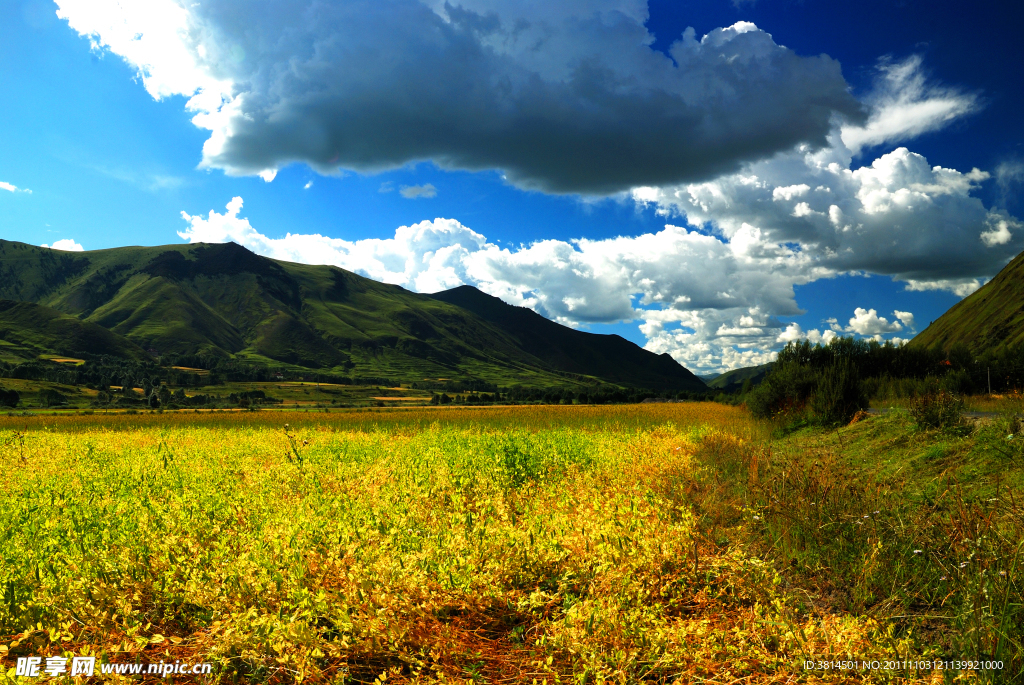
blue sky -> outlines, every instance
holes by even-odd
[[[298,0],[201,3],[13,0],[0,5],[0,87],[7,96],[0,112],[0,237],[68,249],[233,240],[269,257],[336,265],[425,293],[466,283],[570,325],[622,335],[702,373],[767,361],[786,340],[843,334],[906,340],[991,276],[1024,247],[1022,91],[1018,84],[1024,49],[1014,32],[1022,17],[1004,3],[840,2],[783,0],[672,2],[600,0],[563,4],[469,0],[449,4],[403,0],[320,5]]]

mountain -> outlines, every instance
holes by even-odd
[[[527,308],[510,305],[471,286],[461,286],[435,294],[431,298],[458,306],[475,314],[515,340],[519,348],[550,366],[566,372],[598,377],[617,383],[639,385],[645,387],[676,387],[700,391],[705,389],[704,383],[667,354],[656,355],[617,335],[601,335],[575,330],[553,322]]]
[[[82,321],[51,308],[33,303],[7,300],[0,300],[0,360],[20,362],[34,359],[40,355],[55,355],[76,358],[95,356],[106,354],[140,361],[148,356],[143,349],[125,338],[96,324]]]
[[[772,367],[772,363],[762,365],[735,369],[718,376],[708,382],[708,387],[721,389],[732,392],[741,388],[746,380],[750,379],[751,385],[755,385],[761,381],[765,377]]]
[[[947,351],[955,344],[964,344],[972,351],[976,352],[984,350],[995,351],[1024,344],[1024,252],[1015,258],[984,286],[954,306],[910,341],[911,346],[927,348],[938,347]]]
[[[211,355],[272,365],[322,369],[359,376],[381,376],[406,381],[430,379],[479,380],[502,385],[548,386],[598,381],[658,389],[691,390],[704,385],[667,355],[654,355],[621,338],[574,331],[535,314],[519,312],[506,320],[494,313],[502,310],[485,294],[465,286],[447,302],[445,293],[422,295],[329,266],[311,266],[264,258],[233,243],[116,248],[72,254],[0,239],[0,299],[39,304],[83,323],[98,326],[152,355]],[[10,335],[28,335],[30,321],[10,324]]]

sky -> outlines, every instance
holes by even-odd
[[[0,9],[0,237],[63,250],[232,241],[271,258],[337,266],[424,294],[467,284],[572,327],[620,335],[704,375],[767,362],[790,340],[826,342],[838,335],[905,342],[989,279],[1024,248],[1024,134],[1022,130],[1024,45],[1017,35],[1024,11],[1004,2],[949,3],[863,0],[584,0],[558,4],[536,0],[208,0],[2,0]]]

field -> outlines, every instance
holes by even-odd
[[[321,412],[148,413],[134,415],[0,416],[0,661],[14,683],[17,656],[95,655],[105,662],[213,662],[207,682],[448,682],[527,683],[951,681],[1012,682],[1022,679],[1021,504],[1023,449],[1009,414],[957,433],[919,430],[902,410],[833,431],[806,429],[791,434],[751,420],[743,407],[684,403],[610,406],[450,407]],[[911,668],[906,662],[942,658],[1000,661],[1001,670]],[[899,665],[875,670],[808,670],[804,663],[855,659]]]
[[[234,382],[184,389],[188,396],[200,394],[208,396],[212,403],[228,406],[232,404],[229,400],[229,395],[261,391],[275,402],[266,404],[263,409],[282,409],[309,408],[321,406],[364,407],[396,403],[425,405],[430,403],[431,392],[404,387],[388,387],[376,385],[341,385],[308,381],[279,381],[275,382]],[[107,413],[123,412],[126,408],[96,403],[100,391],[83,386],[31,380],[4,378],[0,384],[5,389],[17,391],[22,399],[17,409],[7,410],[14,412],[34,411],[59,412],[89,410]],[[64,396],[66,403],[59,406],[44,406],[39,395],[46,390],[54,391]],[[141,400],[145,398],[142,388],[135,388],[135,398]]]

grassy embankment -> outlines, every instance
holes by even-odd
[[[1007,440],[1002,418],[968,436],[918,431],[901,411],[831,432],[804,431],[778,440],[739,409],[709,403],[604,407],[526,407],[297,414],[268,414],[0,417],[0,539],[5,560],[0,569],[0,658],[7,669],[18,655],[97,654],[107,661],[214,661],[221,682],[343,681],[450,682],[700,682],[780,682],[822,679],[931,679],[935,673],[885,671],[808,674],[803,659],[969,657],[1003,659],[1002,680],[1021,674],[1021,441]]]

